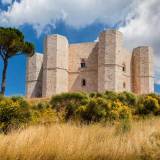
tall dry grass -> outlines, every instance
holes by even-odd
[[[132,122],[132,127],[130,131],[124,133],[120,131],[119,127],[115,126],[108,125],[104,126],[100,125],[78,126],[69,124],[57,124],[50,126],[33,126],[21,131],[17,131],[12,133],[8,135],[0,135],[0,160],[122,160],[120,159],[129,160],[133,160],[141,158],[145,159],[146,156],[150,157],[147,154],[143,155],[142,147],[144,148],[151,145],[150,140],[151,135],[152,135],[160,130],[160,119],[152,119],[148,120],[136,122]]]

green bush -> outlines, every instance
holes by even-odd
[[[133,107],[137,105],[137,96],[135,94],[128,92],[121,92],[123,93],[119,93],[117,97],[117,99],[118,99],[124,104],[130,106],[128,107]]]
[[[62,108],[68,105],[68,104],[72,104],[71,103],[76,105],[85,104],[88,99],[88,96],[86,94],[82,93],[63,93],[52,97],[50,103],[52,106],[52,108],[54,108],[58,111]]]
[[[145,115],[152,114],[157,115],[160,111],[160,106],[157,99],[150,96],[144,96],[140,98],[139,103],[137,109],[137,113],[140,114]]]
[[[88,97],[86,94],[82,93],[68,93],[62,94],[52,97],[51,102],[50,102],[53,109],[55,109],[58,114],[58,117],[65,120],[75,119],[79,118],[81,121],[89,123],[93,122],[97,122],[111,120],[130,119],[131,117],[131,109],[120,101],[118,100],[114,100],[112,99],[117,99],[117,94],[113,92],[106,92],[105,94],[93,93],[91,93]],[[131,99],[130,102],[132,102],[133,103]],[[127,92],[126,95],[128,95]]]
[[[111,121],[125,119],[131,119],[132,116],[131,109],[119,101],[117,101],[113,102],[102,98],[92,98],[87,105],[80,106],[77,110],[77,112],[82,120],[87,122],[88,123],[92,122],[109,121],[107,120]]]
[[[132,119],[130,118],[132,118],[132,114],[131,109],[127,106],[123,104],[123,103],[118,100],[116,102],[115,100],[112,104],[112,109],[110,115],[109,119],[110,117],[111,121],[112,119],[115,120]]]
[[[50,106],[48,102],[40,102],[32,106],[32,107],[34,110],[43,111],[49,108],[50,108]]]
[[[116,93],[111,91],[107,91],[104,93],[92,93],[88,94],[82,93],[65,93],[53,96],[49,103],[47,100],[37,101],[30,101],[30,104],[25,100],[21,97],[17,97],[5,98],[4,96],[0,96],[0,131],[7,132],[11,129],[20,127],[28,123],[31,124],[48,124],[52,123],[56,121],[67,121],[71,120],[76,121],[80,121],[84,123],[100,122],[113,121],[113,122],[118,121],[125,122],[122,128],[125,130],[126,126],[126,122],[132,118],[132,114],[135,117],[141,115],[147,115],[151,114],[156,115],[160,115],[160,97],[154,93],[147,95],[137,96],[132,93],[124,92],[120,93]]]
[[[117,100],[118,96],[118,94],[116,92],[112,91],[106,91],[104,95],[105,98],[113,101]]]
[[[160,96],[159,95],[154,93],[150,93],[150,94],[147,95],[150,96],[153,98],[157,99],[160,106]]]
[[[93,92],[89,94],[89,97],[94,98],[99,98],[97,97],[102,98],[105,96],[101,93],[99,93]]]
[[[78,107],[82,105],[84,105],[88,103],[88,96],[84,93],[63,93],[52,97],[50,103],[52,108],[55,109],[58,114],[58,116],[62,121],[63,119],[67,120],[71,119],[75,117],[75,113]]]
[[[100,98],[91,98],[86,106],[80,106],[77,110],[76,112],[82,120],[88,122],[86,123],[94,122],[98,122],[105,119],[107,112],[107,110],[109,107],[107,103],[104,99]]]
[[[0,131],[3,132],[7,133],[11,129],[20,127],[24,124],[25,124],[31,120],[31,113],[29,109],[29,104],[22,98],[13,97],[11,98],[5,98],[1,100],[0,101]]]

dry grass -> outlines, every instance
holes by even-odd
[[[50,100],[50,98],[48,97],[44,97],[46,98],[23,98],[32,105],[35,104],[42,102],[49,102]]]
[[[149,139],[152,134],[160,130],[160,119],[150,119],[150,120],[135,122],[132,123],[132,127],[130,131],[126,133],[120,134],[116,127],[107,125],[108,126],[103,127],[100,125],[78,126],[73,125],[69,124],[57,124],[50,126],[36,126],[30,127],[22,131],[15,132],[8,135],[0,135],[0,159],[3,160],[122,160],[120,159],[129,160],[133,160],[138,159],[138,157],[141,153],[141,147],[150,144]]]

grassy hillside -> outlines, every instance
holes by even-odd
[[[0,159],[5,160],[153,160],[158,160],[160,153],[160,131],[160,118],[154,118],[149,120],[141,120],[136,122],[132,122],[130,129],[126,131],[123,130],[123,125],[125,124],[118,123],[113,126],[109,124],[103,126],[99,124],[89,125],[73,125],[68,123],[66,124],[56,124],[48,126],[33,126],[26,129],[17,131],[6,135],[0,135]]]
[[[98,93],[93,93],[89,94],[85,93],[65,93],[51,97],[53,98],[37,99],[26,99],[22,97],[4,97],[0,96],[0,160],[80,160],[139,160],[158,160],[160,156],[160,95],[152,94],[138,96],[132,93],[125,92],[121,93],[109,92],[108,91],[102,94]]]

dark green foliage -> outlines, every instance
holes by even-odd
[[[88,99],[88,96],[86,94],[82,93],[63,93],[52,97],[51,101],[50,102],[50,103],[54,109],[56,109],[58,111],[67,106],[71,104],[73,104],[77,106],[80,105],[86,104]]]
[[[105,94],[93,93],[89,94],[89,98],[86,94],[82,93],[65,93],[55,96],[52,97],[51,102],[52,108],[56,109],[57,113],[60,113],[58,117],[62,117],[66,120],[73,119],[77,119],[77,117],[82,121],[87,123],[103,121],[110,120],[115,120],[131,118],[131,112],[130,108],[129,108],[121,102],[117,100],[116,99],[116,94],[113,92],[108,92],[107,96],[107,91]],[[115,95],[113,99],[112,100],[111,95]]]
[[[106,118],[108,107],[109,109],[107,102],[101,98],[97,98],[97,99],[92,98],[92,100],[91,98],[86,106],[79,107],[81,108],[78,108],[77,113],[80,115],[81,119],[89,123],[90,122],[97,122],[101,120],[105,119],[105,116]]]
[[[8,66],[8,62],[9,58],[10,58],[17,55],[25,54],[29,56],[32,56],[34,53],[34,45],[32,43],[26,42],[24,40],[24,36],[22,32],[17,29],[13,28],[6,28],[0,27],[0,56],[3,61],[4,66],[3,67],[2,77],[1,90],[1,94],[3,94],[4,96],[6,84],[6,74]]]
[[[106,99],[113,100],[111,101],[117,100],[118,94],[116,92],[112,91],[106,91],[104,95]]]
[[[17,29],[13,28],[6,28],[0,27],[0,47],[2,50],[1,49],[1,53],[0,55],[3,57],[1,58],[5,58],[7,56],[9,58],[18,54],[24,53],[31,56],[32,55],[34,54],[34,47],[32,43],[26,42],[24,40],[24,36],[22,32]]]
[[[150,94],[147,95],[150,96],[153,98],[157,99],[160,106],[160,96],[159,95],[154,93],[150,93]]]
[[[68,120],[72,118],[74,118],[75,114],[76,111],[79,106],[84,105],[88,102],[88,96],[84,93],[62,93],[62,94],[54,96],[52,98],[50,102],[51,105],[53,109],[54,109],[58,112],[56,113],[60,113],[62,117],[66,120]],[[61,116],[59,115],[58,115],[59,117]]]
[[[136,113],[139,114],[145,115],[152,114],[156,115],[160,113],[160,106],[157,99],[150,96],[146,96],[148,95],[144,96],[141,96],[139,99],[138,106],[137,104],[137,109]]]
[[[135,94],[128,92],[121,92],[123,93],[119,93],[117,97],[122,103],[131,107],[133,107],[137,105],[137,96]]]
[[[49,103],[45,102],[39,102],[39,103],[33,106],[32,108],[35,110],[42,111],[47,109],[51,107],[50,106]]]

